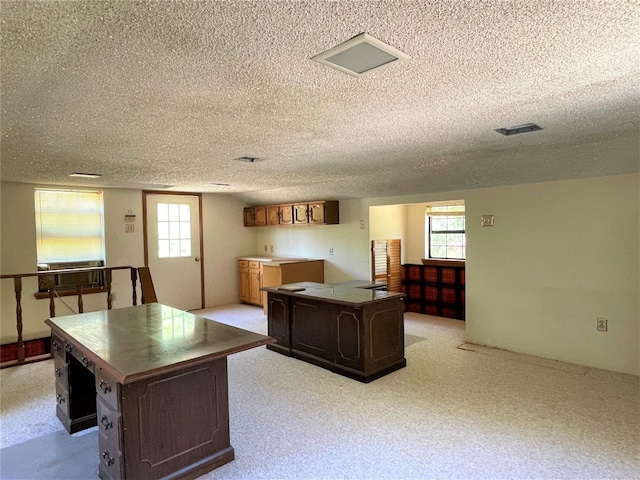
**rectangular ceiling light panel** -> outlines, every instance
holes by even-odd
[[[358,77],[363,74],[397,61],[405,61],[411,58],[409,56],[373,37],[365,33],[363,33],[311,59],[348,74]]]

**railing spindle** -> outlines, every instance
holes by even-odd
[[[20,363],[24,362],[25,358],[25,348],[23,338],[23,333],[22,310],[21,302],[22,282],[20,277],[16,277],[14,280],[14,286],[16,302],[16,309],[17,331],[18,336],[17,343],[17,361]]]
[[[110,269],[106,269],[105,272],[105,281],[107,289],[107,309],[110,310],[112,309],[112,296],[111,292],[112,274],[112,270]]]
[[[137,306],[137,293],[136,289],[137,283],[137,269],[132,267],[131,270],[132,295],[132,302],[133,306]]]
[[[83,273],[79,272],[76,272],[75,277],[76,285],[77,289],[78,303],[78,313],[83,313],[83,308],[82,289],[83,277]]]
[[[50,305],[49,303],[50,315],[51,318],[55,317],[55,303],[54,299],[55,291],[55,275],[49,275],[45,278],[47,278],[47,284],[49,293]]]

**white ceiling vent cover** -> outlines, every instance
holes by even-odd
[[[320,63],[348,74],[358,77],[363,74],[397,61],[405,61],[411,58],[409,56],[373,37],[365,33],[362,33],[343,43],[329,50],[312,58],[314,60]]]

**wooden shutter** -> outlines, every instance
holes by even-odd
[[[393,239],[391,240],[373,240],[371,245],[372,257],[372,281],[377,281],[387,283],[387,291],[401,292],[401,239]]]

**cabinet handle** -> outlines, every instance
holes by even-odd
[[[106,450],[102,452],[102,457],[105,461],[108,466],[112,465],[114,463],[114,459],[107,450]]]
[[[70,343],[66,342],[65,343],[65,351],[71,353],[73,349],[73,347]]]
[[[83,355],[81,361],[81,362],[85,367],[86,368],[90,365],[90,361]]]
[[[112,421],[109,421],[107,416],[105,414],[101,419],[101,423],[106,431],[108,429],[113,427],[113,425]]]
[[[58,404],[62,404],[65,403],[66,400],[64,396],[60,394],[57,394],[56,396],[56,400]]]
[[[101,380],[99,384],[99,389],[105,394],[111,391],[111,388],[107,381],[103,380]]]
[[[60,377],[62,376],[62,372],[61,368],[57,367],[59,368],[55,368],[55,376],[59,378]]]
[[[55,339],[52,343],[52,345],[53,349],[57,351],[60,350],[60,343],[56,340]]]

